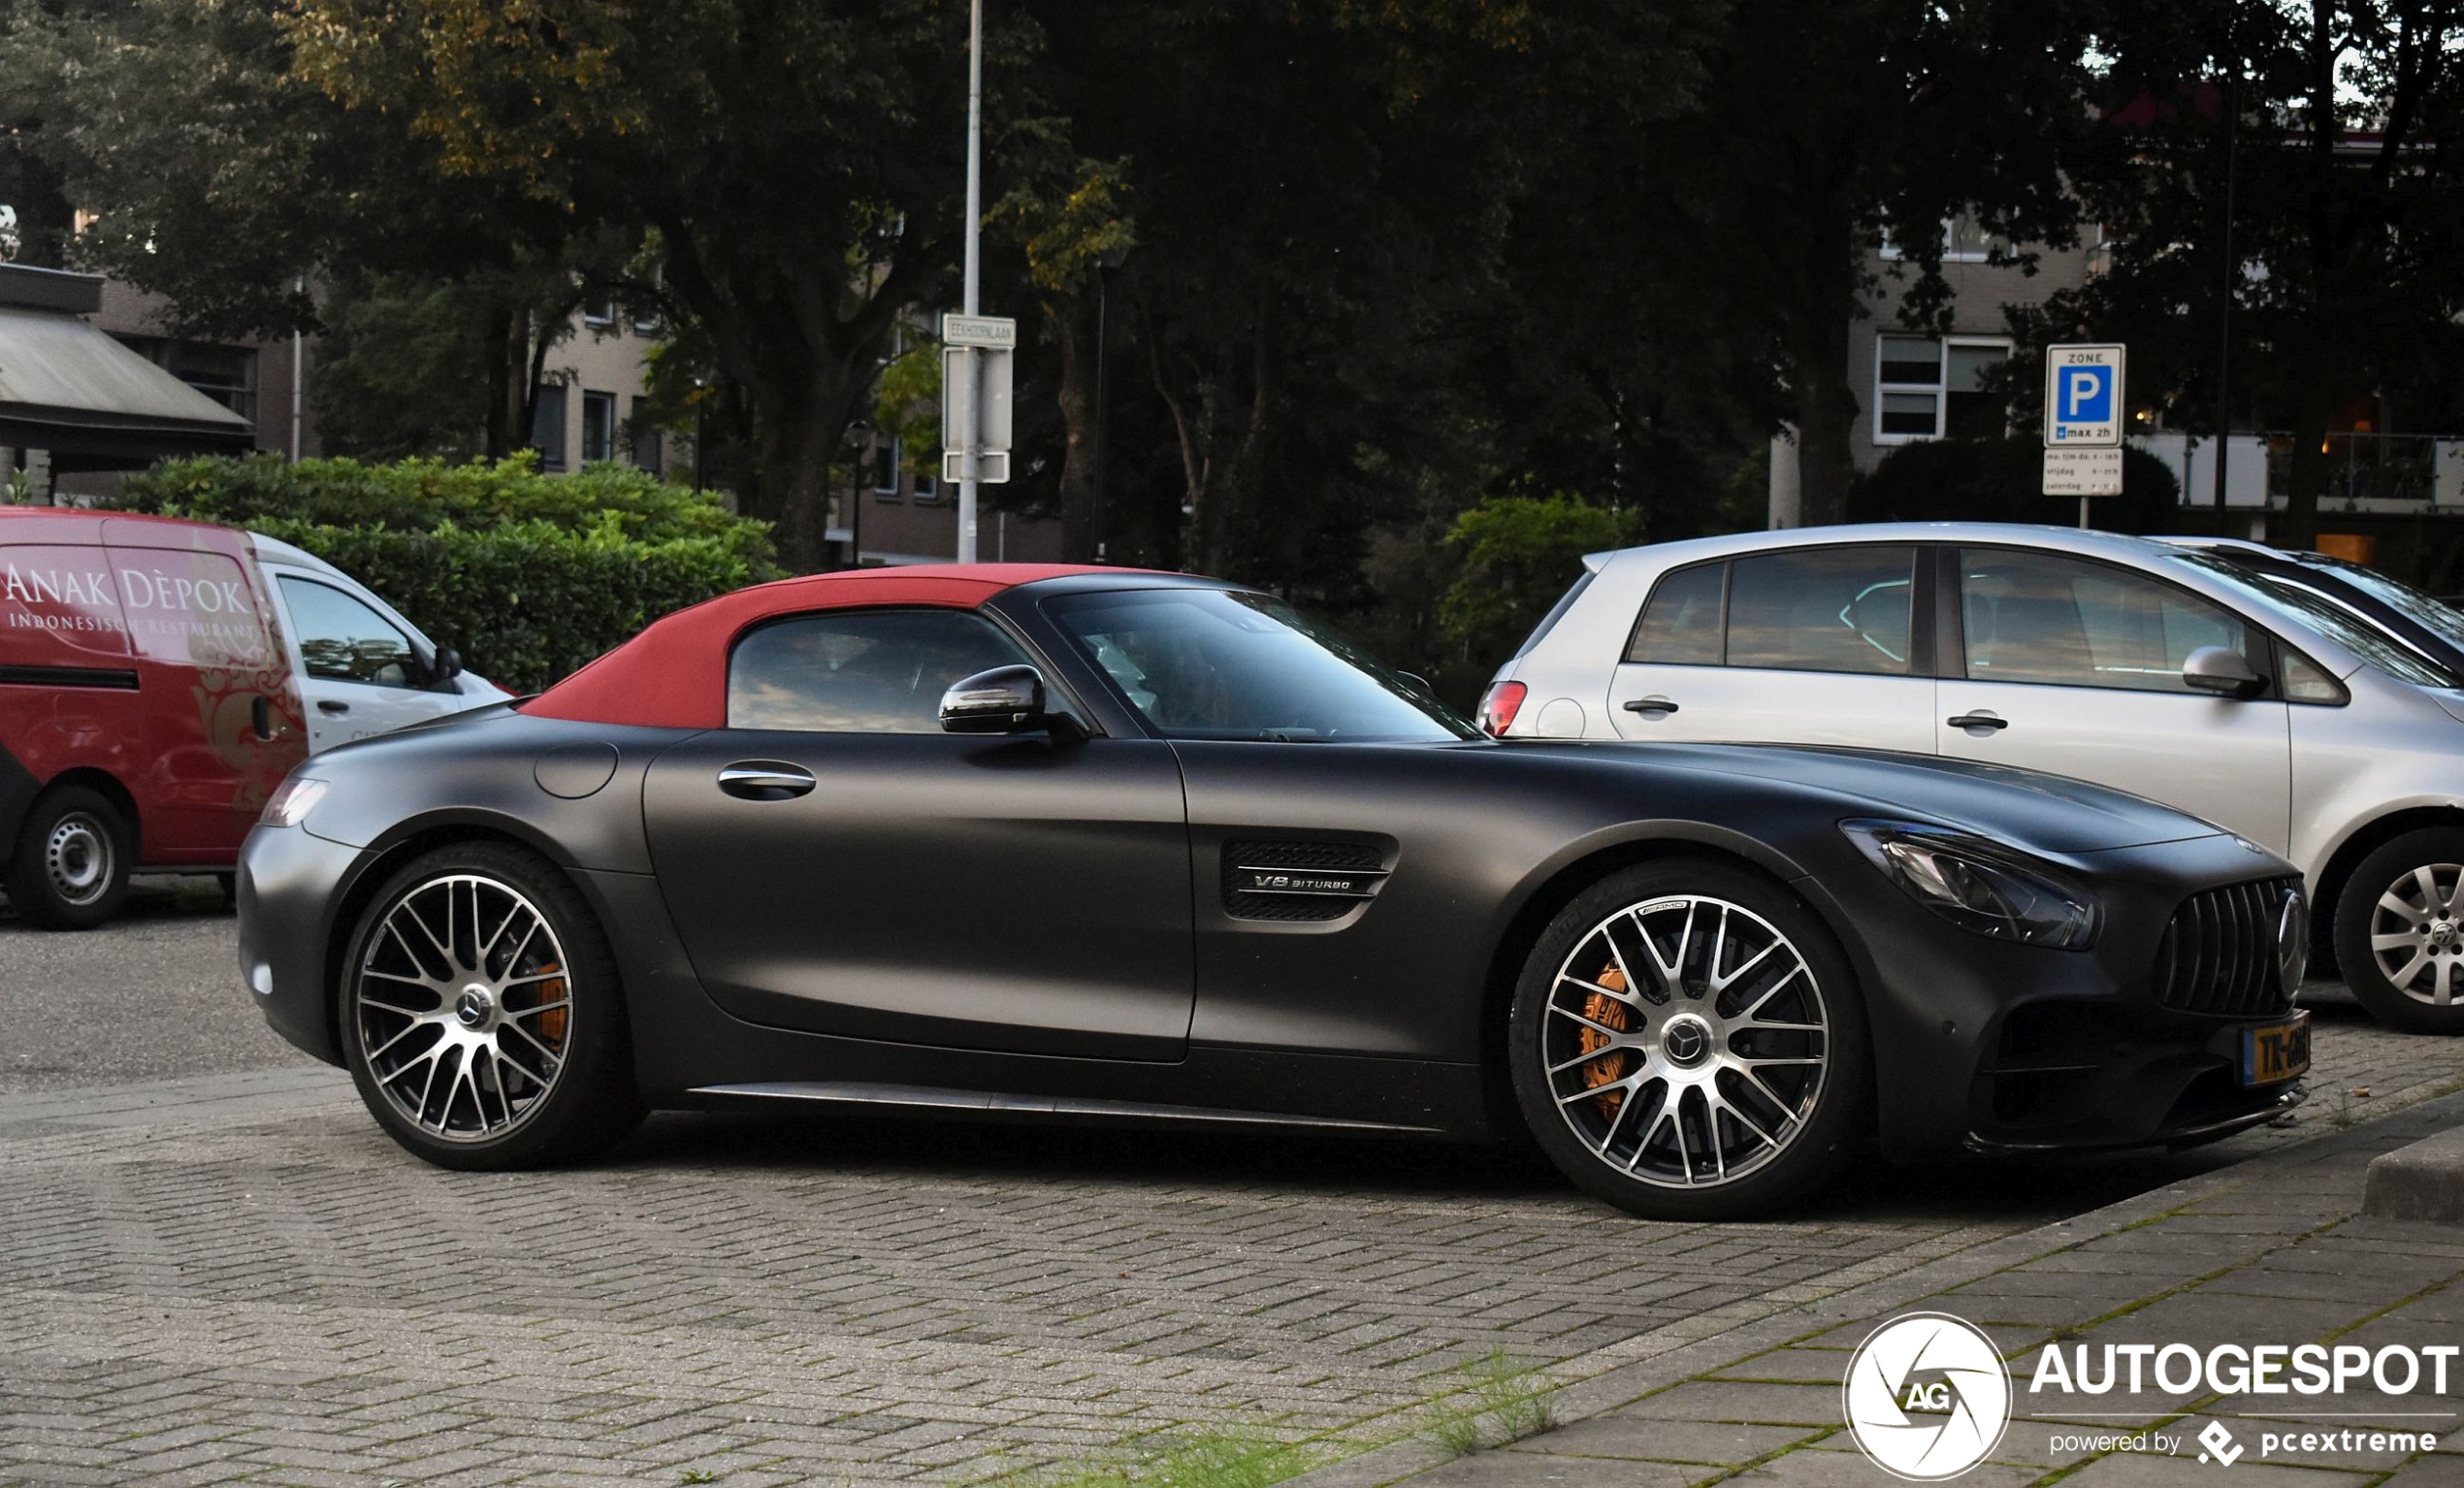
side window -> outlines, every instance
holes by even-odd
[[[2201,598],[2129,570],[2054,555],[1967,549],[1961,559],[1966,674],[1971,680],[2019,682],[2188,694],[2181,670],[2190,652],[2209,645],[2237,650],[2264,672],[2271,662],[2243,621]]]
[[[966,611],[916,609],[827,612],[781,620],[752,631],[737,642],[730,659],[728,695],[729,728],[856,733],[939,733],[939,701],[949,686],[977,672],[1028,660],[1009,638],[985,618]]]
[[[394,687],[417,686],[423,669],[411,643],[403,632],[360,599],[326,584],[281,575],[278,581],[298,637],[306,671],[314,678]]]
[[[1662,576],[1644,608],[1625,660],[1637,663],[1719,665],[1723,658],[1723,604],[1728,565],[1711,562]]]
[[[1909,546],[1863,546],[1790,550],[1735,560],[1730,566],[1726,661],[1730,666],[1885,675],[1910,675],[1911,625],[1915,549]]]

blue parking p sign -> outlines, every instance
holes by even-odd
[[[2047,447],[2110,447],[2122,444],[2123,417],[2124,348],[2119,345],[2056,345],[2047,349],[2046,420],[2044,437]]]

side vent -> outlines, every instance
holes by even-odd
[[[1235,919],[1282,922],[1325,922],[1343,918],[1380,890],[1388,872],[1381,850],[1367,843],[1248,840],[1225,842],[1220,866],[1224,913]]]

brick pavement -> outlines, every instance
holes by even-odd
[[[2045,1216],[2342,1128],[2326,1116],[2247,1137],[2198,1161],[1990,1170],[1939,1180],[1882,1173],[1806,1219],[1738,1226],[1645,1225],[1585,1201],[1524,1160],[1406,1145],[1104,1135],[966,1123],[665,1117],[602,1165],[544,1175],[454,1175],[417,1165],[381,1138],[333,1072],[288,1071],[0,1100],[0,1483],[676,1483],[706,1472],[733,1488],[806,1481],[973,1480],[1093,1458],[1153,1434],[1234,1429],[1299,1441],[1330,1459],[1411,1436],[1462,1363],[1501,1350],[1596,1394],[1709,1338],[1925,1267],[1988,1254]],[[2464,1046],[2389,1035],[2331,1006],[2322,1016],[2318,1084],[2373,1089],[2347,1119],[2393,1114],[2464,1077]]]

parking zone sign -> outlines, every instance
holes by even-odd
[[[2123,443],[2124,349],[2121,344],[2072,344],[2048,347],[2044,442],[2047,448],[2118,447]]]

